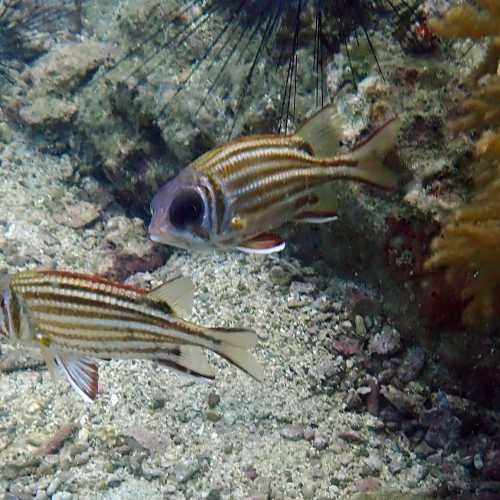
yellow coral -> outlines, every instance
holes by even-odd
[[[478,0],[478,4],[485,10],[478,11],[467,4],[453,8],[441,19],[432,21],[431,26],[440,36],[452,38],[490,38],[486,60],[478,70],[476,87],[469,99],[463,103],[465,115],[451,123],[451,129],[455,131],[478,129],[484,131],[475,146],[475,152],[479,159],[476,177],[476,191],[469,203],[455,213],[440,235],[432,244],[432,255],[425,265],[427,269],[445,267],[449,281],[463,287],[462,296],[468,303],[464,313],[464,322],[471,326],[482,325],[497,317],[500,307],[500,128],[500,0]]]

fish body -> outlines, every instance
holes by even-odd
[[[190,279],[179,277],[150,292],[92,275],[60,271],[27,271],[3,278],[0,301],[0,331],[13,342],[29,347],[38,347],[52,374],[62,372],[76,391],[87,401],[93,401],[97,394],[98,369],[94,359],[149,359],[192,375],[207,378],[214,378],[214,373],[203,352],[203,348],[216,352],[258,380],[262,379],[262,369],[249,352],[256,342],[255,333],[249,330],[202,327],[181,318],[179,314],[189,312],[192,304],[193,288]]]
[[[399,119],[392,119],[347,155],[336,155],[339,141],[338,117],[329,106],[310,120],[294,135],[258,135],[239,138],[204,154],[181,172],[178,176],[160,189],[151,203],[152,218],[149,228],[150,238],[155,241],[191,250],[225,249],[238,248],[244,251],[256,253],[268,253],[281,250],[286,244],[271,231],[290,221],[318,223],[328,222],[336,218],[335,200],[324,198],[325,186],[340,180],[353,180],[370,184],[385,189],[393,189],[398,181],[384,166],[381,161],[395,141],[399,128]]]

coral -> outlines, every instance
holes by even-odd
[[[500,309],[500,268],[498,264],[498,249],[500,245],[500,48],[500,2],[493,0],[481,0],[477,3],[484,9],[480,12],[467,4],[451,9],[443,19],[431,21],[431,26],[440,36],[452,38],[489,38],[487,57],[474,76],[474,89],[471,96],[463,105],[464,115],[451,123],[451,129],[455,131],[481,130],[482,134],[475,146],[475,153],[478,159],[475,174],[475,191],[467,204],[455,212],[438,237],[432,243],[432,255],[425,265],[428,270],[445,267],[448,281],[462,290],[461,294],[466,305],[463,315],[464,323],[468,326],[491,326],[498,321]]]

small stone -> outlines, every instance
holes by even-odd
[[[272,283],[279,286],[288,286],[291,282],[293,278],[293,274],[279,266],[273,266],[269,273],[269,277]]]
[[[315,430],[311,428],[309,428],[304,431],[304,439],[308,441],[312,441],[314,439],[315,435]]]
[[[206,413],[206,416],[208,420],[212,422],[216,422],[220,420],[222,416],[220,413],[212,410],[208,410]]]
[[[381,459],[378,454],[372,453],[365,459],[365,468],[368,475],[373,476],[379,476],[383,466],[383,463]]]
[[[418,416],[424,406],[424,398],[419,395],[402,391],[391,385],[384,385],[380,387],[380,394],[402,413],[407,415]]]
[[[252,481],[254,481],[257,477],[257,473],[256,468],[252,465],[241,468],[243,469],[242,470],[242,471],[245,476]]]
[[[363,442],[364,442],[364,438],[356,432],[352,431],[345,431],[337,433],[338,437],[347,442],[352,443],[359,444]]]
[[[414,451],[418,459],[425,459],[431,455],[436,451],[424,441],[421,441],[414,449]]]
[[[391,462],[390,462],[388,467],[390,471],[392,474],[396,474],[400,472],[406,467],[406,462],[402,454],[397,454],[392,457]]]
[[[220,397],[215,391],[211,391],[208,396],[208,404],[209,408],[213,409],[214,408],[220,403]]]
[[[199,469],[199,465],[195,462],[191,460],[185,461],[177,464],[174,468],[176,481],[179,483],[184,483],[188,481],[194,477],[198,473]]]
[[[161,476],[162,475],[162,471],[160,468],[156,468],[152,467],[144,461],[142,463],[142,475],[148,480],[152,480],[157,478]]]
[[[401,348],[401,339],[398,331],[388,325],[385,325],[381,332],[377,333],[371,340],[369,344],[369,352],[380,355],[392,355],[398,352]]]
[[[89,202],[84,201],[80,201],[75,204],[65,204],[64,209],[60,212],[56,212],[53,217],[56,222],[74,229],[82,228],[92,223],[101,215],[101,211],[99,207]]]
[[[327,439],[324,437],[318,434],[316,434],[312,443],[312,445],[315,449],[319,450],[323,450],[327,448],[329,443]]]
[[[210,490],[206,498],[208,500],[221,500],[222,496],[221,495],[221,489],[217,488],[215,488]]]
[[[367,331],[363,317],[359,315],[355,315],[355,327],[357,335],[361,337],[365,337],[367,333]]]
[[[358,410],[363,406],[363,402],[359,394],[354,390],[350,390],[347,395],[346,400],[346,409],[351,410],[351,411]]]
[[[315,498],[315,494],[316,488],[314,484],[305,484],[302,488],[302,495],[305,500],[310,500]]]
[[[355,482],[355,486],[357,490],[358,491],[362,493],[367,492],[375,491],[379,489],[381,484],[379,479],[372,477],[366,477],[368,478],[361,479]]]
[[[287,440],[294,441],[298,441],[304,438],[304,426],[291,424],[283,428],[280,432],[281,437]]]
[[[62,492],[58,492],[52,496],[52,500],[71,500],[73,499],[73,495],[71,493],[64,491]]]
[[[479,471],[479,470],[483,469],[484,465],[484,463],[482,455],[480,453],[476,453],[473,458],[473,462],[475,469]]]
[[[424,366],[425,362],[425,352],[422,348],[417,346],[409,349],[403,360],[403,361],[398,370],[398,376],[402,382],[407,383],[417,378]]]
[[[367,395],[366,402],[367,409],[370,414],[374,416],[378,416],[379,414],[380,401],[379,394],[379,386],[377,380],[374,378],[369,378],[368,383],[370,390],[369,394]]]
[[[338,339],[334,339],[332,342],[332,348],[336,351],[345,356],[351,356],[357,354],[361,352],[361,346],[358,340],[345,336],[343,336]]]

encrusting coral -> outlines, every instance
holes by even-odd
[[[443,38],[489,38],[486,59],[474,75],[474,89],[469,99],[464,102],[463,109],[465,114],[451,123],[450,128],[454,131],[482,130],[482,134],[475,146],[477,161],[475,177],[475,190],[469,202],[455,213],[432,244],[432,255],[425,265],[428,270],[445,267],[448,280],[455,286],[462,288],[462,297],[467,304],[463,314],[464,323],[470,327],[486,326],[498,323],[500,316],[500,100],[500,0],[478,0],[483,10],[479,11],[467,4],[452,8],[444,18],[430,22],[431,28]]]

